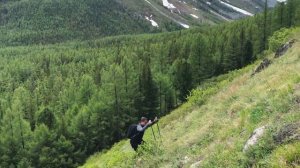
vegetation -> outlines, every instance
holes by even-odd
[[[188,101],[170,114],[162,118],[159,122],[162,134],[162,142],[153,140],[152,131],[146,132],[145,137],[146,144],[136,154],[131,148],[129,142],[125,140],[115,144],[109,151],[104,151],[91,157],[82,168],[113,167],[187,167],[193,166],[198,167],[290,167],[299,167],[299,140],[287,141],[282,144],[278,144],[274,138],[285,125],[292,123],[299,123],[300,116],[299,109],[299,88],[300,76],[299,72],[300,48],[298,41],[293,48],[289,50],[287,54],[278,59],[271,59],[275,56],[271,52],[267,57],[272,60],[273,64],[268,68],[255,76],[251,77],[252,72],[259,62],[247,67],[213,79],[204,83],[202,86],[194,90]],[[251,135],[253,130],[262,126],[267,126],[266,132],[256,145],[252,146],[248,151],[243,152],[243,147],[247,140]],[[299,39],[300,37],[300,31],[299,28],[289,37]],[[299,127],[297,127],[298,133],[293,135],[295,137],[299,136]],[[156,133],[156,126],[153,126]]]
[[[23,45],[45,43],[52,43],[75,39],[81,40],[112,35],[125,34],[129,34],[160,31],[151,28],[149,24],[142,18],[137,17],[128,9],[123,7],[120,3],[115,0],[104,1],[102,0],[55,0],[51,1],[41,0],[30,0],[26,1],[22,0],[2,0],[0,3],[0,33],[1,31],[0,45]]]
[[[4,47],[0,48],[0,91],[0,167],[75,167],[83,163],[88,156],[96,152],[110,147],[124,137],[127,126],[142,116],[152,117],[165,115],[175,108],[185,102],[192,89],[200,85],[206,90],[192,92],[202,98],[200,103],[193,96],[189,98],[193,104],[203,105],[212,100],[208,97],[213,95],[233,80],[232,76],[221,78],[208,84],[203,84],[208,79],[246,66],[260,57],[260,53],[268,47],[268,39],[277,29],[293,27],[299,25],[299,1],[290,0],[286,5],[281,4],[273,11],[237,22],[225,24],[214,27],[206,27],[169,33],[150,35],[107,37],[109,38],[80,42],[74,41],[44,45],[26,45],[26,44],[49,43],[73,39],[73,35],[80,32],[79,37],[86,37],[97,36],[92,32],[107,33],[114,32],[114,28],[97,26],[103,24],[111,25],[111,18],[105,17],[109,20],[98,20],[86,14],[81,17],[80,12],[76,12],[87,5],[97,13],[101,5],[117,6],[114,1],[102,1],[97,4],[92,0],[82,2],[78,1],[63,1],[59,3],[55,1],[49,1],[49,5],[59,5],[67,3],[69,13],[62,13],[61,23],[55,23],[60,20],[56,18],[45,20],[43,16],[47,14],[42,9],[52,9],[41,6],[41,13],[25,9],[29,6],[39,6],[39,1],[1,1],[2,18],[0,22],[8,22],[0,28],[4,33],[0,38]],[[254,110],[256,115],[252,116],[253,122],[257,124],[266,116],[261,111],[268,102],[260,104],[254,109],[249,109],[243,112],[245,117]],[[202,141],[208,143],[217,132],[210,133],[207,128],[217,131],[229,119],[219,123],[206,124],[203,130],[207,133]],[[159,160],[154,164],[161,164],[161,159],[170,159],[169,157],[155,158],[156,154],[160,153],[164,154],[168,151],[154,149],[150,142],[145,154],[140,157],[151,155],[154,151],[152,159]],[[217,110],[213,113],[207,113],[203,111],[199,113],[192,113],[203,122],[206,115],[214,117],[225,114]],[[224,106],[237,99],[229,93],[218,106]],[[181,150],[180,142],[171,138],[179,147],[167,155],[177,156]],[[218,155],[212,160],[208,161],[206,165],[214,165],[215,161],[221,161],[222,157]],[[69,17],[80,19],[73,24],[65,21]],[[189,135],[182,132],[176,132],[177,136],[183,138]],[[203,147],[201,143],[192,148],[196,152]],[[238,110],[234,108],[227,113],[234,115]],[[119,164],[118,156],[115,161],[109,161],[113,165]],[[135,31],[136,29],[126,28],[126,19],[124,19],[124,30],[129,29]],[[129,155],[125,157],[129,161],[136,155]],[[8,7],[16,13],[5,12]],[[263,101],[255,96],[252,101]],[[196,128],[197,122],[191,125],[192,129]],[[287,91],[282,91],[284,96],[289,95]],[[234,162],[233,155],[227,160]],[[111,8],[118,15],[118,9]],[[20,5],[24,5],[24,10],[20,10]],[[175,111],[170,117],[180,113]],[[35,36],[36,31],[43,34]],[[187,127],[188,122],[180,126]],[[187,104],[177,111],[182,111]],[[97,25],[91,28],[90,23]],[[217,148],[222,151],[223,145]],[[175,165],[180,161],[173,160]],[[24,16],[22,22],[19,16]],[[20,44],[24,46],[9,46]],[[215,155],[220,152],[213,151]],[[278,101],[274,96],[274,102]],[[291,72],[287,77],[294,74]],[[121,153],[119,157],[124,157]]]

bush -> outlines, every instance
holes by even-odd
[[[275,32],[269,39],[269,50],[273,51],[274,53],[282,44],[286,43],[291,34],[292,31],[291,30],[286,28],[284,28],[280,29],[281,30]]]

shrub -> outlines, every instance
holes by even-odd
[[[291,34],[291,30],[289,29],[284,28],[280,29],[281,30],[275,32],[269,39],[269,50],[273,51],[274,53],[282,44],[286,43]]]

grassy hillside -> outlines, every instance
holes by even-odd
[[[60,1],[50,0],[19,0],[13,1],[1,0],[1,23],[0,56],[0,167],[57,167],[72,168],[84,164],[89,157],[97,152],[108,149],[125,137],[128,126],[142,116],[153,117],[166,115],[186,101],[191,90],[213,77],[243,68],[261,58],[262,51],[269,47],[275,48],[290,32],[289,28],[299,25],[300,17],[300,1],[291,0],[267,12],[235,22],[212,26],[205,26],[188,30],[166,33],[116,36],[103,38],[97,37],[108,35],[103,33],[121,33],[117,29],[139,33],[136,29],[125,26],[131,26],[132,9],[124,7],[122,1],[89,0],[85,1],[64,0]],[[153,143],[148,139],[149,145],[144,153],[139,154],[140,158],[151,158],[158,162],[138,161],[153,166],[169,164],[182,165],[182,157],[190,161],[185,164],[194,162],[203,146],[198,140],[204,136],[203,144],[208,143],[218,133],[221,123],[204,125],[214,132],[197,137],[192,129],[185,130],[181,127],[190,126],[197,129],[200,124],[200,117],[197,125],[193,124],[191,109],[198,110],[200,105],[210,102],[212,96],[245,71],[241,71],[218,78],[207,83],[202,90],[196,90],[190,98],[190,102],[162,121],[163,132],[173,129],[166,126],[168,118],[187,120],[184,125],[176,124],[177,132],[168,132],[163,135],[172,138],[165,141],[163,148],[152,148]],[[200,112],[208,121],[210,116],[218,119],[220,111],[210,108],[213,104],[208,104],[207,110],[200,108]],[[120,157],[114,157],[116,162],[131,156],[120,153]],[[269,45],[267,40],[275,31],[279,39],[272,39]],[[157,2],[156,8],[163,3],[159,0],[150,0],[146,3]],[[189,145],[194,145],[195,151],[185,150]],[[146,21],[145,15],[133,15]],[[136,162],[135,155],[127,161]],[[60,43],[55,43],[73,38],[77,39]],[[234,96],[229,101],[234,101],[240,97]],[[149,16],[146,22],[151,27],[150,21]],[[234,108],[230,115],[236,114]],[[160,153],[165,157],[156,157]],[[6,45],[22,45],[20,46],[1,46]],[[245,115],[251,112],[244,111]],[[226,109],[222,105],[221,110]]]
[[[220,167],[300,167],[300,148],[299,141],[294,141],[291,139],[299,139],[299,123],[295,133],[287,140],[282,143],[277,143],[276,138],[287,124],[297,123],[300,119],[299,103],[300,95],[300,43],[296,42],[292,48],[282,57],[275,60],[273,52],[266,57],[272,58],[272,64],[268,68],[252,77],[251,75],[258,62],[245,68],[211,80],[192,92],[188,102],[165,117],[160,120],[160,127],[162,135],[162,142],[154,142],[150,129],[146,132],[145,139],[147,143],[142,147],[145,149],[135,153],[131,148],[128,141],[122,141],[114,145],[112,149],[95,155],[89,159],[83,167],[85,168],[124,167]],[[243,152],[244,145],[254,130],[262,126],[266,126],[266,130],[258,143],[245,152]],[[292,38],[300,39],[299,31]]]

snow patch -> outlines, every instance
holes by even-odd
[[[184,4],[188,4],[184,1],[179,1],[181,0],[177,1]]]
[[[159,27],[158,23],[156,22],[150,17],[145,16],[145,19],[151,22],[152,26],[155,27]]]
[[[191,27],[190,26],[186,24],[182,23],[180,23],[181,26],[187,29]]]
[[[162,0],[163,4],[163,6],[169,9],[175,9],[176,8],[173,4],[168,2],[168,0]]]
[[[144,0],[149,4],[151,4],[148,0]]]
[[[211,2],[207,1],[206,4],[211,5]]]
[[[286,2],[288,0],[278,0],[276,1],[281,3],[283,2]]]
[[[253,16],[255,15],[247,11],[234,6],[223,1],[219,0],[219,2],[231,8],[236,11],[249,16]]]
[[[251,136],[246,143],[243,150],[244,152],[248,150],[249,148],[250,147],[254,145],[258,142],[259,138],[261,138],[264,133],[264,132],[266,128],[266,126],[261,126],[263,127],[260,127],[254,130],[254,131]]]
[[[191,14],[190,13],[191,16],[197,19],[199,18],[197,15]]]
[[[193,10],[198,11],[200,9],[195,8],[192,8]]]

